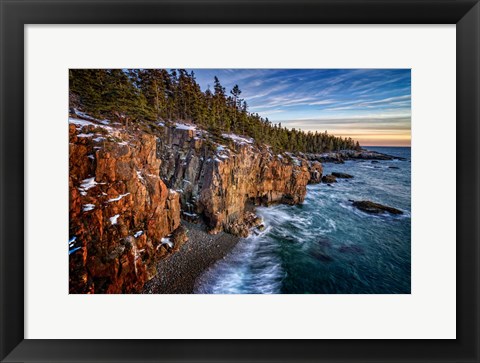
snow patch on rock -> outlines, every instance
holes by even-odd
[[[249,138],[242,137],[232,133],[228,134],[222,134],[222,137],[227,138],[232,140],[236,143],[241,144],[253,144],[253,139]]]
[[[118,224],[117,223],[118,219],[120,215],[118,214],[117,214],[114,216],[109,218],[112,225]]]
[[[176,123],[176,129],[181,130],[189,130],[191,131],[196,130],[196,127],[193,125],[184,124],[180,123]]]
[[[93,210],[95,207],[95,205],[93,204],[87,204],[83,205],[82,211],[83,210],[85,212]]]

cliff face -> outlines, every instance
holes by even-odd
[[[143,133],[131,137],[110,127],[85,126],[70,124],[70,130],[70,242],[70,291],[78,293],[93,292],[119,293],[136,291],[156,273],[155,265],[159,258],[166,254],[169,246],[161,239],[174,231],[180,225],[180,206],[178,193],[168,189],[159,176],[160,161],[156,156],[156,137]]]
[[[137,130],[125,131],[117,125],[78,119],[70,119],[70,177],[69,181],[70,199],[70,293],[126,293],[139,291],[147,280],[155,275],[158,261],[174,251],[185,238],[179,231],[181,217],[193,221],[204,221],[212,234],[222,230],[241,236],[246,236],[250,227],[262,222],[248,210],[248,204],[265,205],[276,203],[298,204],[304,201],[307,183],[320,181],[322,170],[320,163],[311,163],[291,155],[273,155],[268,147],[258,148],[251,140],[232,135],[215,136],[191,126],[178,124],[171,127],[160,126],[153,134]]]
[[[162,161],[161,175],[170,187],[180,192],[184,219],[196,220],[203,217],[211,234],[222,230],[241,236],[248,236],[248,230],[256,221],[247,210],[248,204],[257,205],[269,205],[273,203],[297,204],[304,201],[307,186],[312,174],[322,173],[321,164],[316,163],[315,169],[309,170],[309,163],[305,160],[286,155],[274,155],[267,147],[261,148],[254,146],[253,141],[233,135],[223,135],[222,142],[212,142],[204,131],[183,127],[166,128],[161,138],[158,153]]]

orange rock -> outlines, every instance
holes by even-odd
[[[179,230],[182,212],[204,221],[210,233],[226,232],[245,237],[251,228],[262,222],[247,210],[249,205],[268,205],[276,203],[298,204],[304,201],[307,183],[319,181],[323,171],[320,163],[289,155],[275,156],[268,147],[258,147],[249,143],[235,143],[231,140],[222,140],[199,130],[188,130],[166,127],[154,135],[139,131],[110,128],[106,131],[100,127],[70,125],[70,176],[69,180],[70,200],[70,236],[77,238],[70,249],[78,248],[70,256],[70,293],[131,293],[140,291],[144,283],[155,275],[158,261],[178,249],[184,241],[184,233]],[[160,241],[177,230],[175,236],[178,246],[168,247]]]
[[[156,153],[157,140],[155,136],[142,133],[138,135],[130,135],[117,132],[114,136],[106,135],[103,141],[94,136],[78,137],[80,133],[87,134],[90,128],[70,126],[69,130],[70,140],[70,236],[77,238],[70,249],[81,247],[70,255],[70,293],[127,293],[138,292],[146,281],[156,273],[156,264],[163,254],[155,248],[162,238],[172,233],[180,225],[180,206],[179,195],[170,192],[159,176],[161,162]]]

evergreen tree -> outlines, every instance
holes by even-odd
[[[214,76],[213,93],[209,88],[203,93],[192,72],[189,73],[185,70],[145,69],[129,70],[115,69],[69,70],[70,94],[71,106],[79,108],[95,116],[109,117],[122,121],[127,127],[132,122],[150,122],[160,120],[188,120],[208,130],[214,135],[219,135],[223,132],[233,132],[254,138],[258,144],[269,144],[276,153],[283,151],[317,153],[346,149],[360,149],[359,143],[349,138],[336,137],[325,132],[305,132],[294,129],[290,130],[280,124],[272,124],[268,118],[263,118],[256,113],[249,113],[247,102],[240,97],[242,92],[237,84],[232,89],[228,98],[218,77]]]
[[[234,131],[237,131],[237,115],[238,103],[242,101],[239,98],[241,91],[238,85],[236,83],[233,88],[230,92],[233,97],[234,118],[233,123],[233,127]]]

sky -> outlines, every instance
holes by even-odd
[[[242,91],[241,97],[247,101],[249,111],[268,118],[273,123],[281,122],[282,126],[310,131],[325,131],[336,136],[349,137],[360,142],[361,146],[410,146],[411,136],[411,69],[188,69],[194,71],[197,81],[205,92],[209,85],[213,92],[213,79],[216,75],[228,93],[237,83]]]

